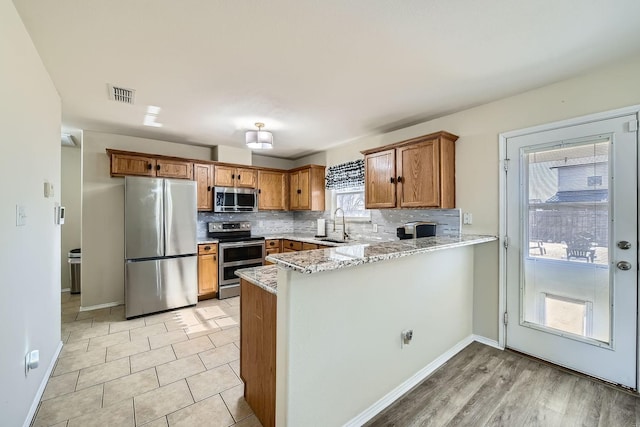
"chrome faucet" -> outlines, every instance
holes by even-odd
[[[349,239],[349,236],[346,231],[346,227],[345,214],[343,209],[339,207],[334,212],[334,226],[333,230],[335,233],[336,229],[337,215],[338,210],[342,211],[343,227],[343,240],[345,240]]]

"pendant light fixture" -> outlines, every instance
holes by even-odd
[[[273,149],[273,137],[272,133],[267,131],[263,131],[264,123],[257,122],[255,125],[258,129],[257,131],[246,131],[246,144],[248,148],[253,149]]]

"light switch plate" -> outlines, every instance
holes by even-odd
[[[26,218],[27,218],[25,206],[21,205],[16,205],[16,226],[26,226]]]

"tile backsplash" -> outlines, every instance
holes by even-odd
[[[355,239],[362,237],[384,240],[397,240],[396,233],[396,228],[407,222],[423,220],[438,223],[437,235],[458,234],[461,229],[461,209],[386,209],[384,210],[371,210],[371,222],[359,222],[347,220],[347,231],[351,237]],[[224,213],[198,212],[198,239],[205,239],[207,235],[207,222],[218,221],[252,221],[252,235],[271,235],[291,233],[316,234],[316,219],[325,217],[327,234],[332,236],[334,225],[330,211],[316,212],[297,211],[297,212],[264,211],[255,213]],[[342,222],[339,216],[336,228],[336,233],[342,233]],[[377,233],[373,233],[373,224],[376,224],[378,229]]]

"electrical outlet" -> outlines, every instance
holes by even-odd
[[[464,213],[463,216],[463,224],[466,225],[471,225],[473,222],[473,218],[472,213]]]

